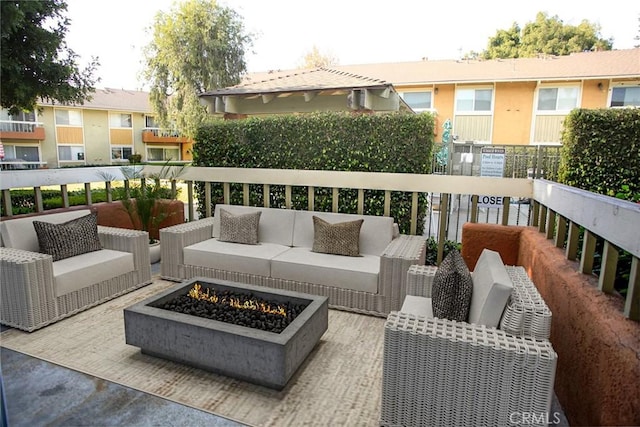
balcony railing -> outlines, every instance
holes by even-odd
[[[14,121],[0,120],[0,136],[4,139],[23,139],[44,140],[45,134],[43,123],[26,121]]]
[[[332,188],[333,211],[339,210],[339,189],[355,189],[358,194],[358,211],[363,214],[365,190],[381,190],[385,193],[384,214],[389,215],[394,192],[407,192],[412,194],[411,220],[410,232],[415,234],[418,229],[418,194],[427,193],[431,201],[424,224],[425,234],[433,236],[438,243],[438,262],[442,259],[445,240],[456,239],[460,225],[466,221],[535,226],[559,247],[565,247],[567,259],[578,260],[581,273],[591,274],[598,257],[595,252],[596,235],[604,241],[599,283],[601,292],[612,293],[619,251],[628,251],[632,260],[624,312],[629,319],[640,320],[640,233],[637,226],[640,222],[640,205],[539,179],[380,173],[296,170],[247,169],[189,167],[180,179],[187,189],[188,218],[192,220],[196,218],[195,182],[203,183],[206,196],[202,210],[205,216],[211,216],[213,209],[210,190],[212,185],[222,184],[225,204],[229,202],[236,183],[241,186],[243,204],[249,204],[251,191],[259,191],[268,196],[272,185],[285,187],[284,208],[291,208],[294,187],[304,187],[309,195],[308,210],[314,210],[314,195],[317,188]],[[103,183],[100,177],[109,176],[124,180],[118,167],[0,172],[0,179],[4,209],[8,216],[12,214],[10,188],[34,188],[37,211],[43,211],[41,187],[55,185],[60,187],[64,205],[68,206],[67,188],[71,184],[84,184],[87,204],[91,204],[91,184],[99,182],[110,188],[111,182]],[[501,207],[482,208],[478,205],[479,195],[503,197]],[[582,251],[578,250],[579,228],[584,229]],[[145,171],[158,173],[162,167],[147,165]],[[179,183],[173,180],[170,184],[175,191]],[[270,197],[264,197],[265,205],[269,206]]]
[[[45,168],[48,162],[32,161],[27,161],[17,160],[5,159],[0,162],[0,170],[19,170],[30,169],[28,170]]]
[[[142,131],[142,139],[144,143],[153,142],[159,142],[180,143],[189,142],[187,138],[180,134],[178,131],[170,129],[152,128],[144,128]]]

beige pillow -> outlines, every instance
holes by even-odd
[[[246,244],[258,244],[258,239],[259,223],[261,211],[259,211],[243,214],[235,215],[223,209],[220,209],[220,241],[230,242]]]
[[[360,230],[364,220],[362,219],[332,224],[318,217],[313,216],[314,234],[314,239],[312,251],[322,253],[351,256],[360,256],[359,249],[359,242]]]

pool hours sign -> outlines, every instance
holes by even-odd
[[[485,177],[503,177],[505,160],[505,149],[497,147],[483,147],[481,151],[481,159],[480,176]],[[502,207],[503,201],[503,197],[497,196],[487,196],[479,195],[478,200],[478,206],[482,207],[497,208]]]

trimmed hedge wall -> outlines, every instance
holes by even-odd
[[[193,166],[217,167],[352,171],[403,173],[429,173],[433,141],[434,121],[430,114],[392,114],[380,115],[337,113],[315,113],[303,115],[282,115],[215,122],[200,127],[195,137]],[[398,222],[401,232],[408,233],[410,228],[411,193],[392,193],[391,215]],[[383,215],[384,191],[366,191],[365,196],[365,214]],[[339,212],[355,213],[357,209],[357,189],[339,191]],[[331,188],[317,188],[315,195],[315,211],[330,211],[332,203]],[[307,210],[307,188],[297,187],[292,190],[292,208]],[[271,186],[271,207],[284,207],[284,186]],[[250,205],[263,206],[262,186],[250,186]],[[422,234],[423,220],[427,206],[426,195],[420,195],[419,200],[418,234]],[[242,185],[232,185],[231,203],[242,204]],[[223,201],[222,184],[212,186],[212,199],[216,204]],[[204,185],[196,185],[202,215],[204,211]]]
[[[597,110],[575,109],[565,118],[562,140],[561,160],[559,168],[559,182],[578,188],[610,196],[636,201],[640,200],[640,109],[601,109]]]

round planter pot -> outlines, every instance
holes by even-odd
[[[161,251],[160,242],[156,242],[149,245],[150,263],[153,264],[159,262],[161,258]]]

